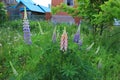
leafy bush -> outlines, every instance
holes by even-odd
[[[5,15],[7,15],[6,11],[5,6],[1,1],[0,3],[0,24],[4,22],[7,18],[7,16]]]

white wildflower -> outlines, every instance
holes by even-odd
[[[10,45],[13,43],[8,42],[10,43],[6,43]]]
[[[14,41],[18,41],[20,39],[18,37],[14,37]]]

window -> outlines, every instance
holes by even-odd
[[[74,0],[67,0],[67,5],[69,6],[73,6],[74,4]]]
[[[14,4],[14,0],[9,0],[11,5],[13,2]]]

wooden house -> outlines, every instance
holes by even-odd
[[[33,19],[39,19],[37,18],[42,19],[43,19],[43,18],[48,20],[49,19],[51,18],[51,14],[50,13],[51,11],[49,7],[44,7],[46,6],[39,5],[35,3],[31,0],[2,0],[2,2],[4,2],[6,6],[9,18],[12,19],[14,19],[19,18],[17,19],[23,18],[24,12],[24,5],[27,9],[28,18]]]

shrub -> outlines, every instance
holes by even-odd
[[[0,3],[0,24],[4,22],[5,20],[6,22],[7,17],[6,8],[5,10],[5,6],[1,1]]]

